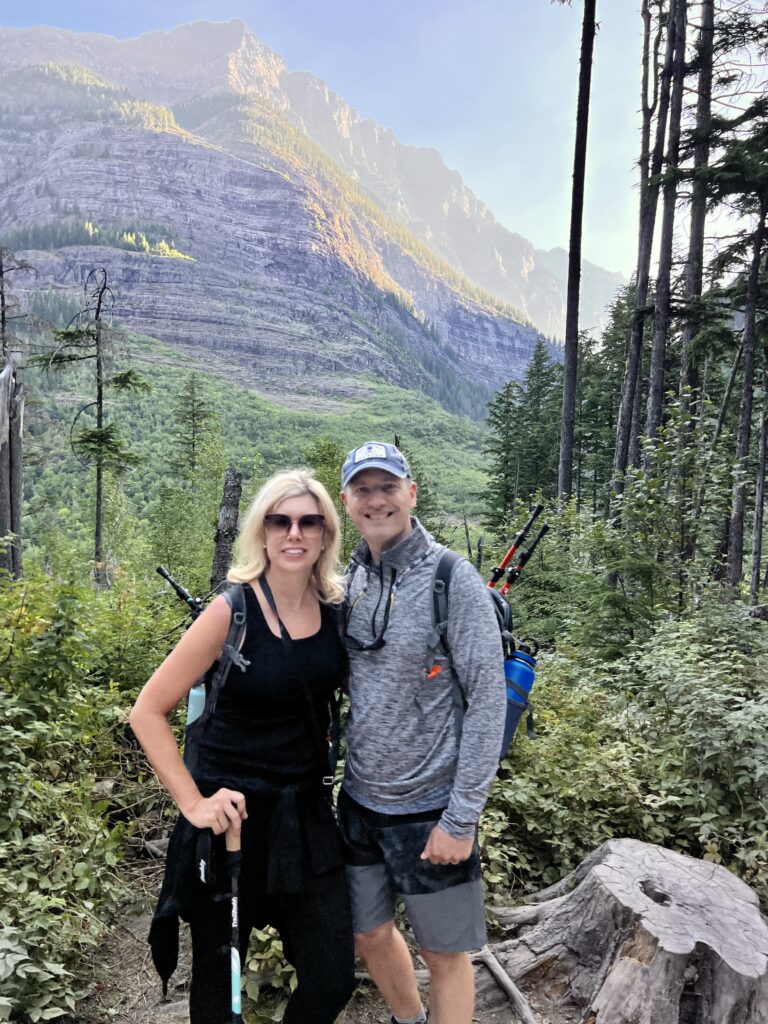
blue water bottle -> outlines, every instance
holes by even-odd
[[[506,693],[507,697],[505,726],[500,759],[506,757],[513,740],[519,722],[523,714],[529,706],[528,699],[535,680],[536,655],[539,647],[534,643],[534,650],[526,643],[522,643],[505,661]]]

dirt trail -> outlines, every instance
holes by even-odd
[[[163,865],[158,861],[135,861],[131,866],[131,901],[120,909],[104,942],[91,954],[91,967],[94,986],[92,994],[79,1005],[75,1024],[188,1024],[187,1001],[190,960],[188,929],[182,923],[179,965],[171,980],[167,1001],[162,999],[161,985],[153,965],[146,939],[151,918],[151,909],[160,886]],[[389,1024],[389,1013],[371,984],[363,981],[340,1019],[338,1024]],[[475,1024],[511,1024],[517,1020],[504,996],[499,991],[499,999],[478,1008],[474,1018]],[[271,1019],[269,1007],[244,1006],[244,1018],[247,1024],[264,1024]],[[533,997],[532,1002],[539,1024],[565,1024],[566,1017],[547,1015]]]

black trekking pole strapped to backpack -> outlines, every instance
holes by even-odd
[[[162,566],[158,566],[155,571],[171,585],[177,595],[187,606],[193,621],[201,614],[204,608],[203,600],[192,596],[181,584],[177,582],[167,570]]]
[[[197,739],[204,730],[214,711],[221,691],[233,664],[244,671],[250,663],[240,653],[245,631],[245,597],[242,584],[237,584],[225,592],[224,596],[230,606],[232,613],[227,635],[220,658],[190,690],[188,697],[184,744],[184,761],[190,771],[194,770],[197,751]],[[164,567],[158,566],[156,571],[172,586],[177,595],[187,606],[193,621],[202,613],[204,606],[203,600],[194,597],[168,573]]]
[[[504,571],[495,569],[488,583],[494,597],[497,613],[507,628],[502,629],[507,700],[507,708],[502,746],[502,758],[506,756],[523,713],[527,711],[526,723],[527,733],[531,740],[537,737],[535,730],[529,698],[535,679],[536,657],[539,647],[536,641],[529,638],[523,638],[516,644],[512,637],[511,609],[505,595],[518,579],[537,546],[549,529],[548,523],[543,525],[527,549],[521,552],[516,562],[509,564],[524,541],[533,523],[544,507],[539,505],[516,537],[502,564],[506,569],[506,580],[498,593],[494,588]]]
[[[515,536],[510,547],[499,564],[492,569],[491,576],[486,585],[493,590],[502,577],[513,558],[526,539],[534,523],[545,507],[541,504],[537,504],[534,508],[529,518]],[[534,545],[538,542],[538,538]]]
[[[538,649],[536,642],[526,638],[517,646],[512,635],[512,615],[510,606],[505,596],[509,588],[519,577],[536,547],[550,527],[543,526],[527,550],[520,552],[517,562],[510,565],[526,539],[534,522],[543,510],[543,505],[537,505],[530,517],[515,537],[511,546],[499,566],[494,567],[488,584],[502,640],[507,698],[503,739],[499,757],[500,762],[507,756],[521,717],[527,711],[527,733],[530,739],[536,739],[536,734],[528,697],[534,681],[535,659]],[[449,549],[444,549],[436,561],[431,586],[433,602],[432,618],[433,627],[428,646],[430,654],[427,664],[427,678],[431,679],[441,670],[434,660],[439,643],[450,657],[447,633],[448,625],[448,603],[450,579],[456,564],[467,559]],[[454,694],[455,715],[459,731],[465,710],[464,697],[458,685]],[[507,571],[507,579],[501,592],[494,590],[495,585]]]
[[[528,519],[515,536],[509,549],[498,566],[494,567],[487,585],[492,594],[503,641],[507,704],[501,755],[502,760],[507,755],[520,720],[526,711],[526,732],[531,740],[537,737],[529,698],[535,679],[536,656],[539,648],[535,640],[524,638],[516,644],[512,636],[512,612],[506,596],[510,588],[518,579],[537,546],[549,529],[548,524],[544,524],[526,550],[520,551],[544,506],[537,504]],[[499,592],[495,590],[497,584],[506,573],[506,579]]]

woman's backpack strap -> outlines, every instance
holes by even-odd
[[[224,596],[232,611],[227,637],[222,647],[222,654],[213,669],[207,689],[207,695],[204,710],[197,723],[197,731],[202,732],[215,711],[217,701],[233,664],[243,671],[250,665],[250,661],[242,656],[241,649],[246,630],[246,601],[244,588],[247,584],[238,583],[225,592]]]

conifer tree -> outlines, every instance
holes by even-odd
[[[634,309],[634,287],[628,286],[621,291],[610,308],[608,323],[598,342],[586,335],[580,342],[580,355],[577,422],[575,434],[576,454],[576,494],[578,507],[590,503],[593,513],[605,510],[610,491],[615,433],[625,361],[626,339],[631,326]]]
[[[486,421],[487,433],[484,445],[484,452],[487,457],[488,482],[484,493],[485,505],[484,525],[494,534],[502,535],[514,506],[517,494],[517,478],[519,471],[519,453],[515,453],[515,445],[517,440],[516,417],[523,398],[522,388],[517,381],[510,381],[496,393],[489,405]]]
[[[107,417],[105,400],[107,391],[124,392],[146,392],[150,390],[149,382],[133,370],[112,372],[110,346],[113,332],[104,319],[115,299],[108,285],[106,268],[96,268],[85,278],[86,306],[71,325],[64,330],[55,332],[56,347],[52,352],[34,357],[34,362],[56,370],[77,362],[88,361],[94,364],[95,399],[80,408],[71,425],[70,434],[72,449],[83,465],[93,466],[95,478],[94,521],[94,583],[103,588],[109,583],[104,553],[104,481],[106,471],[110,470],[119,474],[138,463],[138,458],[124,440],[117,424]],[[95,415],[95,427],[81,426],[80,419],[85,414]]]
[[[339,518],[341,534],[341,559],[346,563],[359,540],[359,535],[347,513],[340,496],[340,488],[341,470],[347,450],[338,440],[326,435],[320,435],[302,449],[302,458],[313,471],[317,479],[325,486],[333,500]]]
[[[183,480],[194,480],[198,470],[205,429],[213,414],[213,408],[206,399],[205,387],[198,374],[192,372],[185,379],[179,393],[173,415],[174,424],[171,433],[172,446],[170,464]]]
[[[485,493],[487,511],[483,522],[496,536],[502,536],[518,500],[527,501],[538,489],[546,496],[554,496],[557,489],[560,413],[562,397],[562,367],[550,357],[545,341],[540,337],[535,347],[522,382],[509,381],[495,396],[489,405],[487,422],[488,432],[484,447],[487,460],[488,483]]]
[[[195,474],[173,482],[166,480],[162,484],[157,498],[150,509],[151,541],[154,557],[182,580],[187,588],[196,593],[203,593],[208,585],[213,559],[225,474],[230,458],[219,424],[214,420],[209,422],[197,453],[197,465]],[[178,453],[170,451],[171,460]]]

